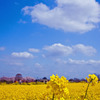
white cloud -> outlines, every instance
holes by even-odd
[[[97,64],[100,64],[100,60],[76,60],[70,59],[66,62],[72,64],[95,64],[93,65]]]
[[[78,65],[78,64],[82,65],[86,64],[85,65],[89,64],[94,65],[98,65],[99,64],[100,66],[100,60],[91,60],[93,59],[89,60],[76,60],[70,59],[66,60],[56,59],[56,61],[55,59],[56,63],[63,64],[73,64],[74,66],[74,64]]]
[[[25,65],[22,63],[17,62],[13,62],[11,63],[10,64],[10,65],[21,66]]]
[[[34,66],[38,68],[42,68],[42,65],[39,63],[35,63]]]
[[[11,55],[15,57],[28,58],[33,58],[34,57],[31,53],[25,52],[13,52]]]
[[[86,46],[82,44],[78,44],[73,46],[67,46],[60,43],[55,43],[57,44],[52,44],[54,45],[44,47],[43,49],[49,52],[48,55],[51,56],[67,56],[73,54],[83,54],[89,56],[91,56],[95,54],[96,53],[96,49],[91,46]]]
[[[96,24],[100,22],[100,4],[94,0],[85,0],[87,1],[81,0],[56,0],[57,6],[52,9],[51,9],[47,6],[46,5],[41,3],[34,6],[27,6],[22,9],[24,12],[24,14],[30,15],[32,19],[32,22],[37,22],[41,24],[45,25],[49,27],[57,29],[61,29],[65,31],[74,32],[81,32],[81,33],[92,30],[94,28],[96,28]]]
[[[89,56],[94,55],[96,53],[96,49],[91,46],[86,46],[82,44],[78,44],[72,47],[74,51],[74,52],[81,53],[82,53]]]
[[[0,47],[0,51],[4,51],[5,49],[5,47]]]
[[[54,45],[44,47],[43,49],[49,52],[50,55],[57,56],[64,56],[62,55],[66,56],[70,54],[72,54],[73,51],[71,47],[63,45],[59,43],[55,43],[57,44],[52,44]]]
[[[55,59],[56,63],[61,64],[66,64],[67,62],[67,61],[60,59],[56,59],[56,61]]]
[[[31,52],[37,53],[41,50],[33,48],[29,48],[30,53]]]

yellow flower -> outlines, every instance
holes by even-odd
[[[60,98],[66,98],[68,96],[69,92],[67,88],[68,79],[67,81],[66,79],[63,75],[60,79],[58,75],[54,75],[54,73],[50,78],[50,80],[47,84],[47,88],[50,88],[52,93],[53,93],[54,97],[56,100],[59,99],[60,100],[65,100]]]
[[[94,74],[89,74],[89,76],[88,74],[89,78],[86,77],[87,82],[92,83],[92,85],[95,85],[98,81],[98,77]]]

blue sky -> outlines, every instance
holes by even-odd
[[[0,77],[4,76],[8,76],[9,77],[14,76],[18,73],[21,73],[24,77],[27,76],[38,78],[41,78],[45,76],[49,78],[49,76],[53,74],[57,74],[60,76],[64,76],[68,78],[75,78],[73,77],[83,78],[87,76],[89,74],[95,73],[100,74],[100,45],[99,47],[100,39],[100,0],[85,0],[87,1],[81,0],[45,0],[9,0],[11,1],[0,0],[0,56]]]

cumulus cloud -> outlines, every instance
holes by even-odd
[[[26,58],[33,58],[34,57],[31,53],[25,52],[13,52],[11,55],[15,57]]]
[[[5,47],[0,47],[0,51],[4,51],[5,49]]]
[[[31,16],[33,24],[35,22],[36,22],[47,26],[53,28],[57,29],[61,29],[65,31],[72,32],[79,32],[81,33],[89,31],[95,28],[96,28],[96,24],[100,22],[100,4],[95,0],[86,0],[84,3],[84,0],[56,0],[57,6],[52,9],[49,8],[49,7],[42,3],[38,4],[34,6],[27,6],[22,9],[23,12],[24,10],[24,14],[29,15]]]
[[[89,56],[91,56],[95,54],[96,53],[96,49],[91,46],[86,46],[82,44],[79,44],[71,46],[67,46],[60,43],[55,43],[57,44],[52,44],[54,45],[44,47],[43,49],[49,52],[48,55],[51,56],[67,56],[73,54],[80,54],[78,53],[83,54]]]
[[[89,56],[94,55],[96,53],[96,49],[91,46],[86,46],[82,44],[78,44],[74,46],[72,46],[74,52],[78,53],[82,53]]]
[[[54,45],[44,47],[43,49],[49,52],[50,55],[57,56],[61,56],[66,55],[64,56],[71,54],[72,54],[73,51],[71,47],[63,45],[60,43],[55,43],[57,44],[52,44]]]
[[[33,48],[29,48],[29,51],[32,52],[37,53],[41,51],[38,49]]]

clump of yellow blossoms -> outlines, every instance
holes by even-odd
[[[89,78],[86,77],[87,83],[88,81],[88,85],[85,93],[84,100],[86,98],[88,89],[91,82],[92,84],[92,86],[96,84],[98,81],[98,77],[94,74],[89,74],[89,76],[88,74]]]
[[[69,97],[69,92],[67,88],[68,79],[67,81],[66,79],[63,75],[60,79],[58,75],[52,75],[50,78],[50,80],[47,84],[47,88],[50,88],[51,90],[52,96],[52,100],[64,100]]]
[[[86,77],[87,82],[92,83],[92,85],[95,85],[98,81],[98,77],[94,74],[89,74],[89,76],[88,74],[89,78]]]

